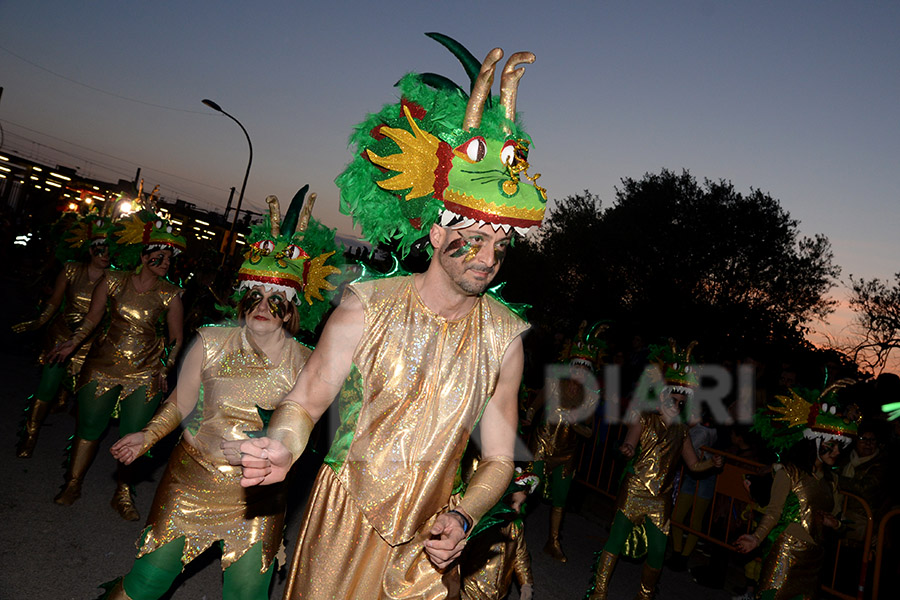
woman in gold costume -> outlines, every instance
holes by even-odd
[[[292,387],[312,351],[292,338],[301,326],[311,332],[329,303],[319,292],[318,286],[335,289],[323,278],[339,271],[324,262],[334,250],[334,232],[313,221],[295,234],[296,212],[289,210],[283,227],[292,233],[280,237],[277,202],[270,202],[275,233],[254,241],[253,235],[262,236],[258,228],[250,239],[252,246],[239,272],[238,327],[202,327],[180,368],[177,387],[143,430],[125,436],[112,446],[112,455],[128,465],[181,423],[202,400],[202,414],[188,424],[160,482],[133,567],[127,575],[108,587],[107,599],[155,600],[166,593],[184,566],[216,542],[222,543],[223,597],[236,600],[267,600],[275,559],[284,561],[282,539],[287,491],[283,483],[272,487],[245,489],[240,485],[241,469],[230,465],[221,446],[223,440],[246,440],[248,432],[262,432],[266,427],[261,414],[273,411]],[[278,427],[277,417],[270,418],[268,428]]]
[[[841,522],[834,516],[836,481],[831,472],[841,452],[856,434],[857,424],[837,412],[832,396],[834,386],[823,392],[791,389],[789,396],[776,396],[776,402],[756,415],[754,428],[765,436],[775,450],[784,451],[784,460],[776,469],[772,484],[770,501],[757,529],[753,533],[740,536],[734,545],[741,553],[749,553],[764,543],[765,554],[756,597],[762,600],[815,599],[820,587],[819,577],[824,559],[825,527],[838,528]]]
[[[629,537],[637,533],[637,538],[645,538],[647,555],[636,600],[649,600],[653,597],[663,564],[670,525],[673,483],[678,461],[683,458],[689,469],[698,472],[723,465],[721,456],[699,461],[690,439],[684,417],[684,407],[696,384],[697,377],[689,363],[692,345],[684,352],[679,352],[672,341],[670,347],[660,346],[651,348],[650,360],[661,364],[666,382],[659,394],[657,411],[634,413],[620,451],[624,456],[635,459],[629,464],[616,501],[616,511],[608,540],[597,559],[592,585],[585,597],[590,600],[606,600],[613,571],[619,555],[624,551],[634,552]]]
[[[88,311],[92,292],[97,282],[102,278],[110,264],[108,240],[109,227],[106,219],[98,215],[88,215],[75,221],[62,236],[62,240],[57,251],[57,257],[64,261],[63,268],[56,278],[53,291],[38,319],[13,325],[13,330],[18,333],[34,330],[49,322],[44,348],[39,358],[42,368],[41,378],[28,410],[28,415],[17,450],[17,457],[30,458],[37,442],[39,430],[48,413],[66,377],[77,377],[91,344],[88,339],[66,363],[49,360],[50,354],[57,345],[69,339],[82,322]]]
[[[112,417],[118,416],[120,431],[126,434],[140,430],[153,415],[165,390],[166,372],[173,366],[182,341],[182,317],[181,288],[165,279],[173,256],[184,248],[184,238],[173,235],[168,224],[147,210],[136,214],[113,234],[113,242],[118,244],[120,255],[139,252],[140,265],[133,271],[110,271],[95,285],[88,314],[70,339],[58,346],[52,353],[56,360],[63,360],[73,353],[103,319],[109,305],[109,325],[92,345],[81,371],[76,388],[78,408],[77,423],[64,487],[54,500],[57,504],[70,505],[80,497],[83,479],[96,454],[101,436]],[[131,497],[131,470],[121,465],[117,475],[117,486],[110,505],[126,520],[140,519]],[[158,332],[162,323],[168,333],[168,340]]]

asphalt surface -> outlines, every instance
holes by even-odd
[[[97,598],[102,591],[97,586],[129,571],[135,552],[135,542],[143,528],[143,521],[125,522],[108,504],[114,489],[115,463],[107,450],[119,436],[114,423],[104,437],[98,456],[88,474],[81,499],[71,506],[58,506],[51,501],[63,483],[63,454],[76,422],[70,411],[49,415],[32,459],[17,459],[14,449],[26,399],[37,386],[39,372],[35,362],[41,336],[35,334],[13,335],[8,327],[26,313],[31,299],[22,291],[24,284],[0,279],[0,289],[6,309],[0,321],[0,376],[3,380],[0,431],[0,600],[32,599],[81,600]],[[541,551],[547,535],[548,508],[538,505],[526,518],[526,538],[532,553],[536,600],[568,600],[581,598],[588,584],[594,552],[600,549],[608,534],[609,501],[575,489],[571,509],[563,523],[563,546],[570,559],[565,564],[554,561]],[[189,565],[166,598],[176,600],[209,600],[221,598],[221,573],[217,549],[213,548]],[[297,464],[288,511],[286,541],[288,556],[293,550],[305,500],[315,469],[315,456]],[[658,599],[728,599],[732,593],[698,586],[687,572],[675,572],[665,569],[660,584]],[[143,518],[147,514],[164,467],[166,445],[175,443],[170,435],[155,459],[146,459],[147,478],[136,485],[136,505]],[[641,565],[620,561],[613,578],[610,599],[632,598],[637,591]],[[280,598],[285,584],[286,568],[276,572],[270,598]],[[695,552],[694,563],[709,560]],[[509,599],[519,598],[514,584]]]

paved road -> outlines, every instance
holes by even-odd
[[[107,450],[118,435],[114,425],[106,435],[99,454],[86,479],[82,498],[71,507],[58,506],[51,501],[62,484],[64,447],[74,430],[74,417],[66,412],[49,415],[33,458],[20,460],[13,454],[17,430],[22,421],[21,410],[37,382],[38,372],[34,364],[39,339],[36,335],[12,336],[8,325],[25,312],[28,296],[18,294],[20,287],[0,279],[0,293],[7,308],[0,320],[0,376],[5,384],[0,392],[3,414],[0,420],[0,531],[0,600],[43,598],[55,600],[84,600],[98,597],[97,585],[123,574],[131,567],[135,544],[144,522],[123,522],[108,504],[114,488],[114,462]],[[601,547],[607,535],[604,520],[610,510],[595,498],[576,497],[577,511],[568,515],[563,525],[564,546],[571,559],[565,565],[554,561],[540,552],[547,535],[547,508],[540,506],[526,520],[526,536],[531,548],[536,581],[535,598],[542,600],[568,600],[581,598],[588,581],[593,552]],[[221,598],[221,573],[215,548],[191,564],[167,598],[174,600],[211,600]],[[687,574],[666,571],[663,575],[658,599],[728,599],[731,594],[700,587]],[[309,459],[295,476],[286,534],[289,555],[293,548],[305,497],[315,467]],[[637,589],[640,566],[620,561],[613,582],[611,598],[632,598]],[[147,513],[164,464],[164,451],[148,467],[149,479],[137,484],[137,505],[143,517]],[[285,569],[276,574],[271,598],[280,598],[284,587]],[[509,598],[518,598],[514,589]]]

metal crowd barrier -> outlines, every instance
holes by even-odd
[[[717,475],[714,495],[709,507],[704,530],[695,530],[687,524],[692,520],[695,507],[693,503],[685,523],[672,522],[672,526],[732,551],[734,540],[742,534],[750,532],[753,519],[736,517],[753,502],[743,486],[744,475],[764,472],[769,466],[722,451],[703,447],[705,452],[722,456],[725,460],[723,468]],[[607,425],[598,419],[592,438],[582,446],[576,468],[576,481],[585,486],[613,499],[617,496],[620,479],[626,461],[619,456],[618,449],[625,437],[626,425]],[[867,516],[866,531],[859,564],[841,564],[841,552],[845,545],[843,540],[839,541],[832,557],[826,557],[826,564],[834,564],[830,577],[822,586],[823,591],[835,597],[847,600],[863,600],[868,569],[871,544],[874,530],[873,511],[861,497],[843,491],[845,510],[851,497],[862,506]],[[887,518],[900,514],[900,509],[889,512],[882,521],[878,533],[872,598],[877,598]],[[836,589],[837,571],[854,567],[859,569],[858,587],[853,595]],[[714,517],[725,513],[724,525]],[[727,509],[716,512],[723,502],[727,503]]]
[[[883,563],[885,556],[885,542],[888,536],[887,525],[889,521],[900,514],[900,508],[895,508],[884,515],[879,523],[877,537],[874,564],[874,574],[872,590],[873,591],[872,598],[877,599],[882,598],[878,595],[881,589],[882,569]],[[888,574],[888,577],[894,576],[893,588],[896,594],[897,579],[896,581],[897,572]],[[885,593],[884,598],[889,597]]]

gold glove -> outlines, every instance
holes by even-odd
[[[96,326],[97,324],[87,318],[85,318],[69,340],[73,342],[77,345],[81,344],[90,334]]]
[[[181,348],[181,341],[176,341],[168,350],[166,358],[164,365],[163,374],[167,373],[175,366],[177,359],[179,353]]]
[[[156,413],[142,430],[144,434],[144,442],[141,448],[139,455],[143,455],[145,453],[161,439],[176,429],[183,419],[181,414],[177,407],[177,402],[171,398],[162,404]]]
[[[295,402],[284,399],[276,408],[272,414],[268,424],[267,436],[282,443],[292,455],[292,465],[299,457],[305,448],[314,425],[313,421],[309,414],[302,406]]]
[[[16,333],[22,333],[35,330],[47,323],[57,311],[58,305],[47,304],[37,319],[27,321],[13,325],[12,330]]]
[[[486,458],[481,461],[466,490],[465,494],[456,509],[463,512],[472,519],[471,525],[475,525],[485,513],[489,510],[500,500],[507,489],[515,471],[513,460],[509,457],[500,456]]]
[[[714,462],[712,458],[708,458],[703,460],[699,460],[691,466],[690,465],[690,470],[696,472],[700,472],[708,470],[715,466]]]

